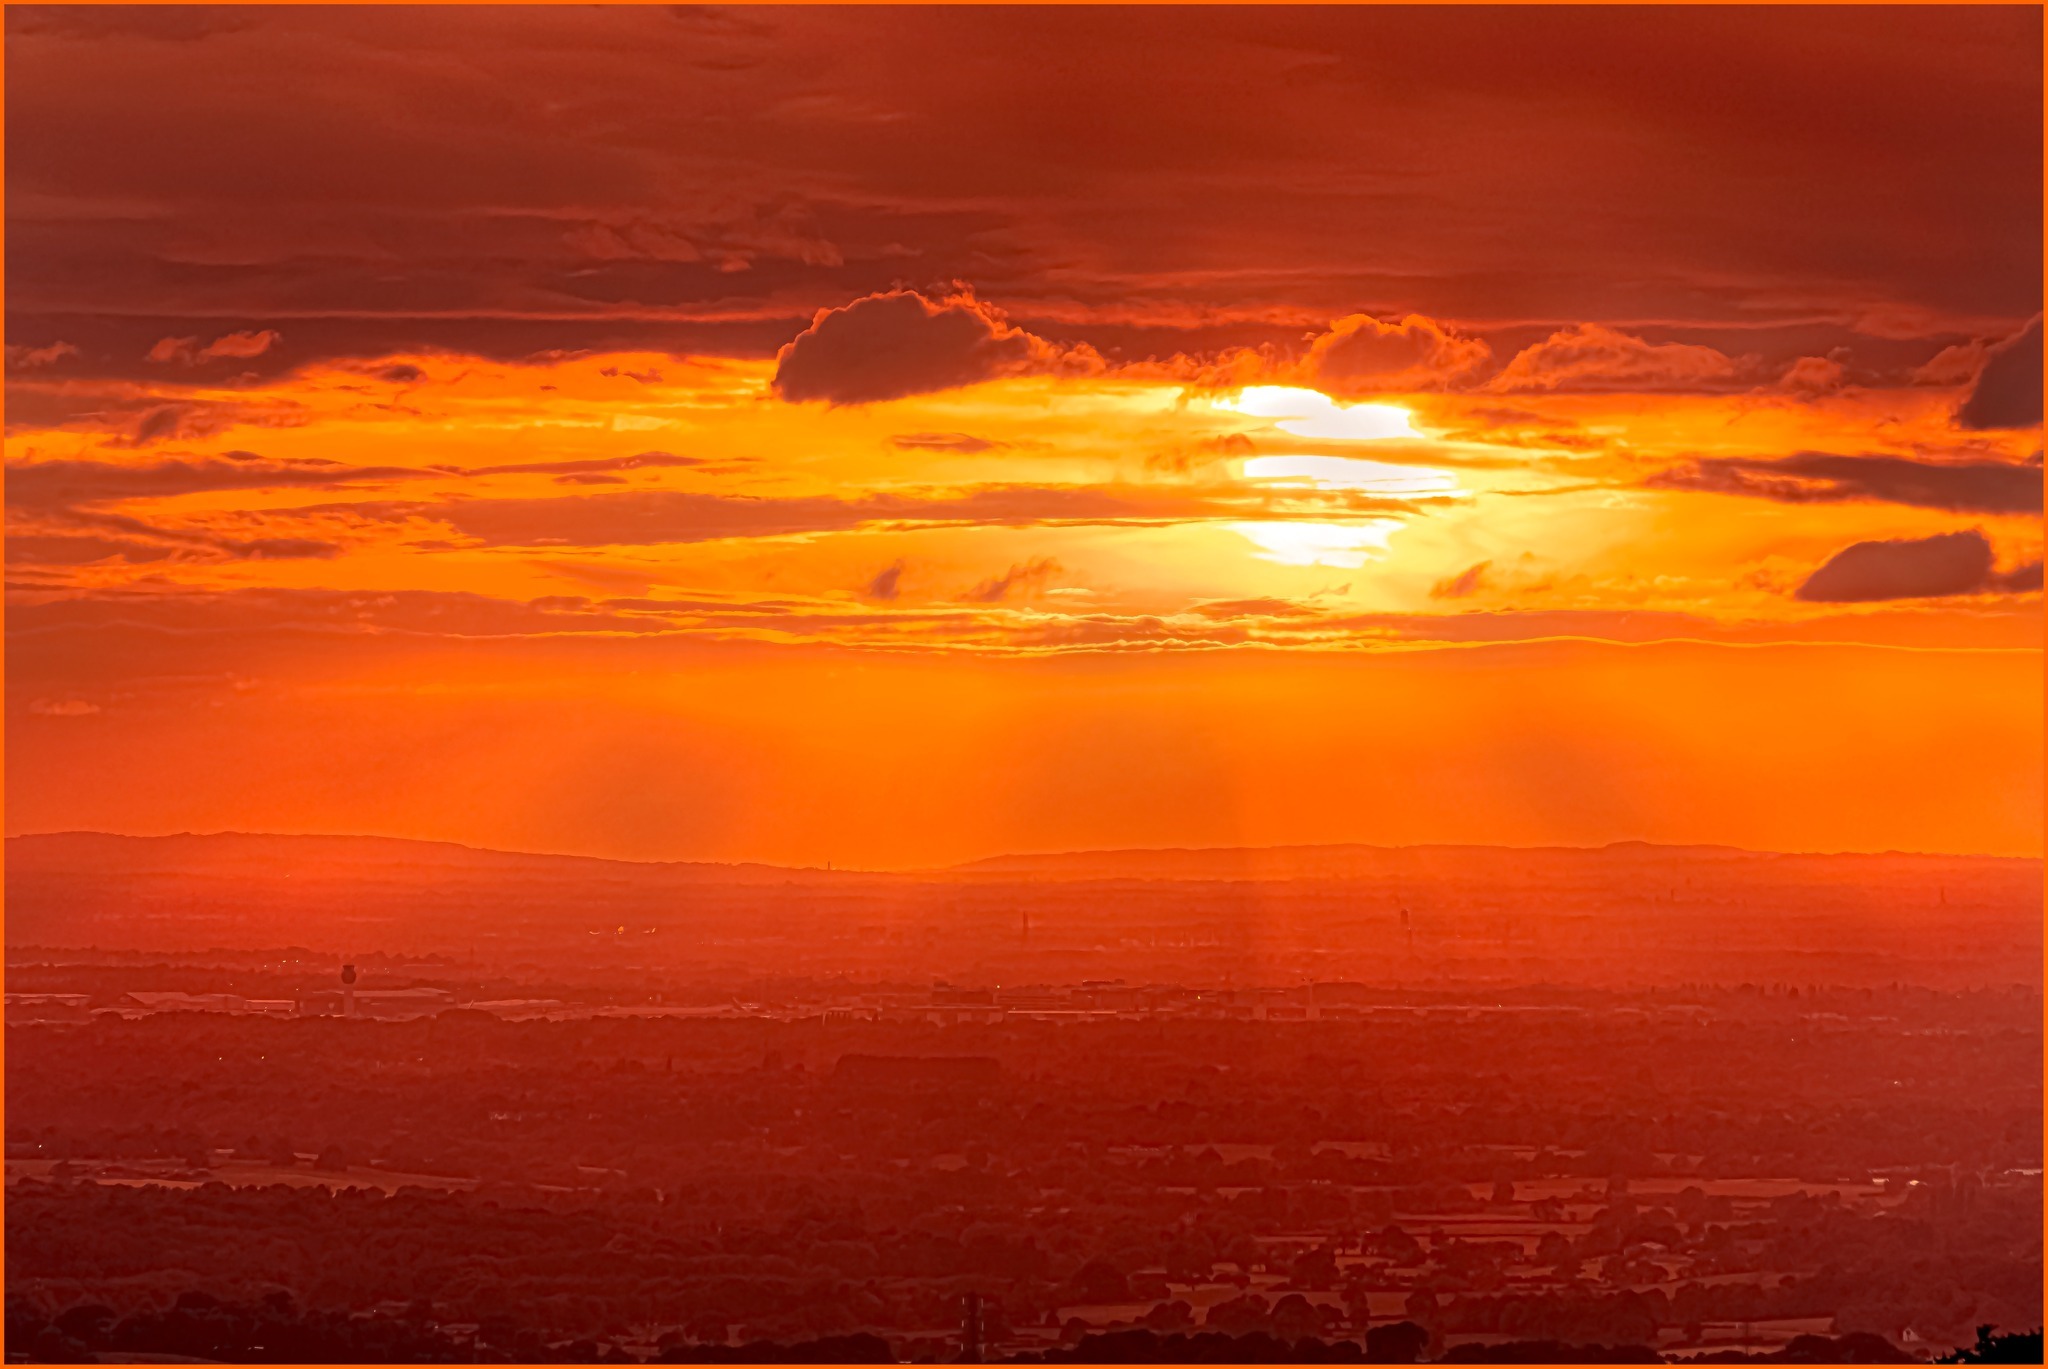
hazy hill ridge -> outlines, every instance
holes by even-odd
[[[928,870],[874,871],[774,865],[758,862],[656,861],[502,850],[444,841],[356,835],[300,835],[230,832],[149,836],[76,831],[8,837],[4,846],[8,873],[106,875],[205,868],[220,874],[274,874],[293,869],[470,873],[474,875],[541,874],[562,877],[720,883],[968,878],[985,877],[1069,879],[1262,879],[1367,877],[1447,873],[1479,863],[1526,867],[1594,863],[1608,867],[1641,864],[1804,861],[2039,866],[2039,859],[1933,853],[1783,853],[1719,845],[1618,842],[1599,847],[1432,844],[1396,846],[1344,843],[1250,847],[1135,848],[999,855]]]

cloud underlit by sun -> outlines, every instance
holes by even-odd
[[[1278,565],[1298,567],[1322,566],[1355,570],[1389,551],[1389,538],[1403,526],[1399,519],[1375,518],[1343,523],[1275,522],[1241,523],[1232,528],[1259,549],[1254,555]]]

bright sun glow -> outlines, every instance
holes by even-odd
[[[1317,390],[1287,386],[1247,386],[1235,397],[1215,400],[1215,407],[1252,416],[1275,419],[1280,430],[1301,437],[1347,440],[1371,440],[1395,438],[1416,438],[1424,435],[1413,427],[1411,412],[1397,405],[1384,403],[1339,404]]]
[[[1264,560],[1288,566],[1324,566],[1354,570],[1387,551],[1390,535],[1402,526],[1401,520],[1385,518],[1364,520],[1355,523],[1251,522],[1234,524],[1231,528],[1259,548],[1255,555]]]
[[[1319,488],[1360,489],[1382,494],[1415,497],[1443,496],[1459,493],[1457,481],[1450,473],[1433,468],[1402,465],[1347,457],[1304,455],[1276,455],[1245,459],[1242,472],[1247,479],[1307,482]]]

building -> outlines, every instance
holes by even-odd
[[[352,996],[355,1017],[380,1020],[404,1020],[433,1015],[457,1004],[452,990],[428,987],[397,989],[356,989],[351,986],[344,989],[301,990],[294,996],[295,1015],[302,1017],[329,1016],[349,1016]]]

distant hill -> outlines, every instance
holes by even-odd
[[[140,837],[74,831],[6,840],[7,946],[162,952],[305,947],[341,954],[442,955],[560,975],[598,965],[633,979],[687,972],[722,985],[752,974],[825,977],[843,974],[1004,984],[1124,978],[1133,982],[1226,982],[1254,974],[1289,983],[1305,975],[1363,980],[1506,977],[1518,982],[1754,981],[2008,983],[2039,978],[2041,861],[1946,855],[1766,853],[1723,847],[1621,843],[1601,848],[1343,845],[1104,851],[1005,856],[922,872],[866,872],[700,862],[647,862],[486,850],[453,843],[370,837],[225,833]]]
[[[252,876],[287,876],[303,872],[362,875],[443,873],[500,876],[524,875],[565,879],[657,879],[665,882],[744,883],[846,878],[846,872],[772,866],[758,863],[645,862],[572,855],[501,851],[449,842],[367,836],[262,834],[231,832],[140,837],[85,831],[15,836],[6,839],[7,874],[54,874],[107,875],[170,872]]]
[[[1837,854],[1761,852],[1723,845],[1669,845],[1626,840],[1601,847],[1518,847],[1448,844],[1391,847],[1357,844],[1336,844],[1263,847],[1134,849],[998,856],[951,867],[948,873],[964,876],[1059,880],[1125,879],[1290,880],[1461,876],[1484,872],[1508,874],[1560,873],[1571,868],[1616,873],[1632,868],[1710,865],[1833,863],[1872,870],[1902,864],[1924,867],[1949,865],[2038,866],[2041,862],[2010,858],[1907,853]]]
[[[141,837],[75,832],[14,837],[6,840],[6,935],[9,946],[40,944],[189,947],[328,943],[445,946],[507,936],[533,946],[565,944],[607,924],[731,929],[746,924],[764,903],[802,910],[824,891],[849,896],[897,877],[747,864],[624,861],[578,856],[493,851],[453,843],[374,837],[218,833]]]
[[[1467,844],[1388,846],[1341,844],[1195,848],[1138,848],[995,856],[927,871],[877,872],[778,866],[753,862],[644,861],[487,849],[451,842],[368,836],[223,833],[138,836],[82,831],[15,836],[5,839],[7,876],[77,876],[101,878],[149,874],[202,874],[221,878],[374,877],[531,878],[545,881],[614,882],[659,886],[928,881],[949,879],[1099,880],[1103,879],[1250,880],[1460,875],[1482,868],[1510,872],[1752,862],[1837,862],[1874,869],[1887,863],[2040,866],[2037,859],[1910,853],[1778,853],[1718,845],[1665,845],[1630,840],[1601,847],[1516,847]]]

